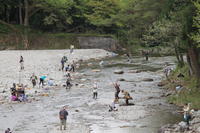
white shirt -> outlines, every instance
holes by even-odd
[[[98,86],[97,83],[95,83],[93,88],[93,92],[96,93],[97,91]]]

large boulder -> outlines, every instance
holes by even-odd
[[[200,127],[198,127],[196,131],[198,132],[196,133],[200,133]]]
[[[159,82],[158,85],[160,87],[162,87],[166,85],[167,84],[163,82]]]
[[[118,69],[120,70],[115,70],[114,73],[117,74],[123,74],[124,72],[125,71]]]
[[[127,81],[123,78],[119,78],[118,81]]]
[[[150,82],[155,81],[151,78],[146,78],[141,81],[146,81]]]

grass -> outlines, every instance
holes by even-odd
[[[165,89],[166,88],[176,91],[175,88],[178,85],[182,85],[183,87],[183,89],[177,92],[173,95],[169,96],[168,99],[169,102],[177,105],[182,106],[186,103],[191,103],[192,108],[195,109],[200,109],[200,84],[198,80],[194,77],[189,76],[188,66],[184,66],[183,68],[176,67],[178,68],[171,74],[169,79],[171,79],[167,81],[166,79],[167,84],[165,85]],[[179,78],[176,76],[180,73],[181,73],[185,76],[183,78]]]

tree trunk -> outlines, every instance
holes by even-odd
[[[19,8],[19,22],[21,26],[23,24],[22,15],[22,3],[20,1]]]
[[[174,51],[175,49],[175,53],[178,63],[180,63],[181,62],[179,56],[180,58],[179,53],[177,47],[175,45]]]
[[[187,52],[186,58],[187,56],[187,60],[189,67],[189,74],[190,76],[193,75],[192,67],[190,57],[188,53]]]
[[[192,70],[192,74],[199,79],[200,79],[200,70],[199,57],[198,53],[197,48],[192,48],[194,47],[188,49],[188,54],[190,61]]]
[[[28,26],[29,24],[29,16],[28,11],[29,13],[29,7],[28,0],[24,0],[25,12],[24,22],[24,26]]]
[[[9,12],[9,8],[6,4],[5,6],[5,13],[6,17],[5,15],[6,19],[6,22],[9,23],[9,16],[10,18]]]

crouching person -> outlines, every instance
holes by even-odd
[[[113,104],[109,105],[109,112],[114,111],[118,111],[118,110],[116,106],[117,101],[118,103],[118,99],[116,99],[111,103]]]
[[[66,124],[68,113],[66,110],[66,107],[63,107],[59,113],[60,123],[60,129],[61,131],[63,126],[64,126],[64,130],[66,130]]]

